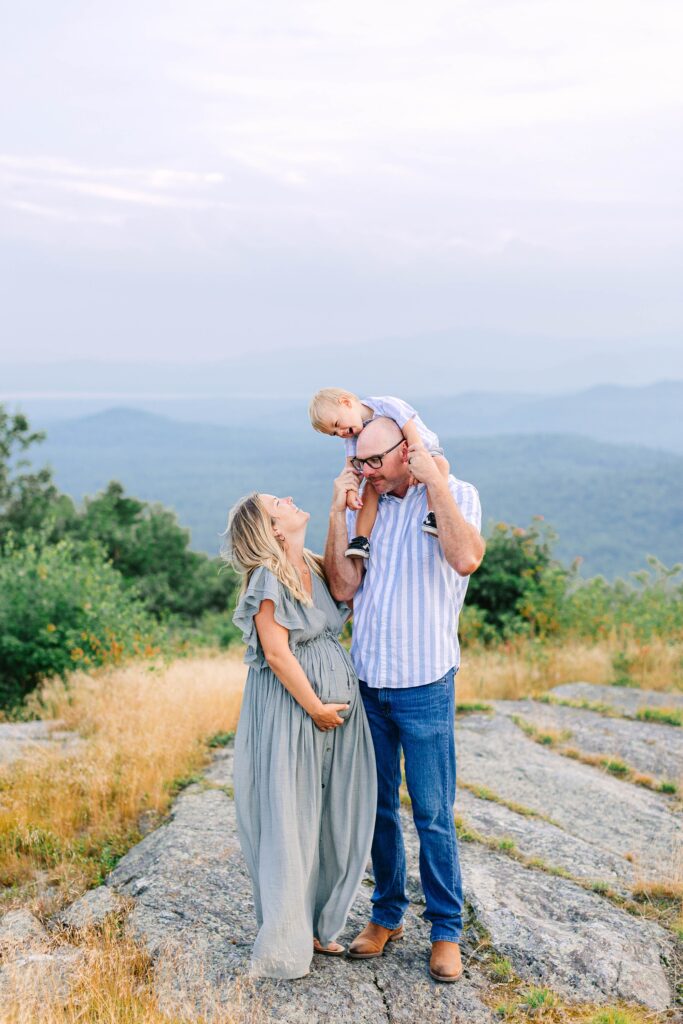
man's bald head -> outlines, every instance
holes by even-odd
[[[366,464],[363,469],[363,475],[378,494],[395,493],[402,497],[407,490],[411,477],[407,462],[406,453],[407,447],[401,429],[394,420],[384,417],[378,417],[370,422],[358,436],[356,454],[360,460],[376,455],[383,455],[382,467],[375,469]]]
[[[398,441],[402,439],[403,435],[398,425],[394,420],[387,417],[377,417],[366,426],[357,437],[357,456],[362,458],[385,451]]]

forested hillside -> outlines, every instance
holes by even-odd
[[[175,509],[181,521],[191,527],[193,547],[215,554],[230,505],[251,488],[293,495],[298,503],[313,512],[309,538],[314,547],[322,546],[332,479],[342,462],[342,444],[286,422],[261,430],[183,423],[137,411],[122,409],[53,425],[36,456],[53,464],[57,485],[76,498],[97,492],[112,478],[121,481],[129,491],[145,499],[159,501]],[[442,430],[442,438],[454,473],[475,483],[480,490],[486,522],[527,523],[533,515],[542,515],[559,532],[558,555],[566,560],[582,556],[584,574],[622,575],[642,566],[649,552],[669,565],[683,557],[683,457],[638,446],[605,444],[575,435],[527,435],[478,438],[448,437]]]

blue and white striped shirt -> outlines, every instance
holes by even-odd
[[[410,486],[403,499],[390,494],[380,495],[376,521],[371,534],[371,555],[362,582],[354,597],[354,618],[351,654],[358,676],[370,686],[400,688],[423,685],[440,679],[452,666],[459,667],[458,620],[470,577],[461,577],[447,562],[437,538],[422,531],[421,524],[428,510],[426,485]],[[478,492],[472,484],[458,480],[450,475],[449,488],[466,521],[481,529],[481,508]],[[348,511],[346,520],[350,536],[354,536],[355,513]]]

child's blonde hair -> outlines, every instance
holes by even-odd
[[[226,533],[227,541],[221,551],[222,558],[234,567],[242,577],[242,594],[246,589],[253,573],[259,566],[264,565],[287,587],[293,596],[307,606],[311,606],[313,602],[304,587],[299,573],[289,560],[282,544],[276,537],[273,531],[274,520],[267,511],[258,493],[255,492],[240,499],[230,511]],[[304,558],[310,569],[325,580],[321,557],[304,548]]]
[[[328,428],[330,413],[334,414],[337,410],[338,403],[341,398],[349,398],[359,402],[358,397],[350,391],[334,387],[319,389],[314,395],[309,404],[309,414],[312,425],[316,431],[327,434],[331,433]]]

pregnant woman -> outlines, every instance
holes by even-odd
[[[234,787],[240,840],[253,884],[258,931],[251,962],[253,975],[292,979],[307,975],[314,951],[339,956],[345,950],[334,941],[343,928],[369,857],[376,807],[376,771],[371,737],[350,657],[337,638],[350,610],[331,598],[319,558],[303,547],[309,514],[296,507],[291,499],[256,493],[240,500],[230,513],[228,533],[231,562],[243,575],[243,590],[233,621],[242,631],[249,668],[235,743]]]

